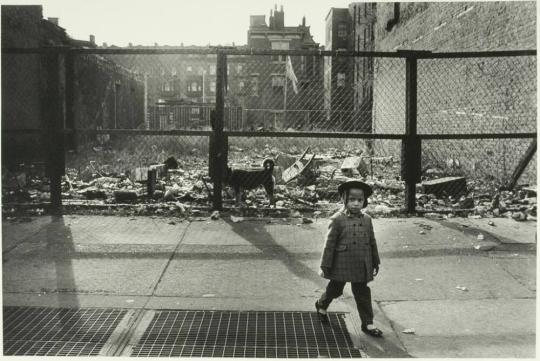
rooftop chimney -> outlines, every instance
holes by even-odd
[[[281,11],[274,10],[274,28],[278,30],[280,30],[284,29],[284,16],[283,7],[281,7]]]
[[[108,46],[106,42],[103,42],[102,45],[104,48],[107,48]]]
[[[59,18],[57,17],[48,17],[48,19],[47,17],[48,21],[58,26],[59,24]]]
[[[90,35],[89,38],[90,43],[92,44],[96,44],[95,41],[95,37],[94,35]]]
[[[304,15],[302,19],[302,26],[305,27],[305,23],[306,19]]]

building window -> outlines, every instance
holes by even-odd
[[[345,85],[345,73],[338,73],[337,76],[337,87],[344,87]]]
[[[258,96],[259,86],[259,79],[257,75],[251,77],[251,88],[252,96]]]
[[[168,81],[164,83],[162,87],[162,90],[166,92],[170,92],[174,91],[174,85],[172,81]]]
[[[244,81],[240,81],[238,84],[239,91],[243,91],[245,87],[245,85]]]
[[[347,24],[343,23],[339,23],[338,26],[338,37],[342,38],[346,38],[347,36]]]
[[[199,115],[200,113],[200,109],[195,107],[191,108],[191,114],[194,115]]]
[[[190,72],[193,70],[192,67],[193,66],[188,65],[186,68],[187,71]]]
[[[210,84],[210,92],[215,93],[216,89],[216,83],[215,81],[211,81]]]
[[[283,87],[284,85],[284,80],[283,75],[279,74],[273,74],[272,77],[272,87]]]
[[[289,50],[289,42],[281,41],[275,41],[271,42],[272,50]],[[272,61],[279,62],[285,62],[286,60],[286,55],[278,55],[276,56],[272,56]]]
[[[237,74],[238,74],[242,73],[243,67],[241,64],[239,64],[236,66],[236,70]]]
[[[211,75],[215,75],[216,73],[216,66],[214,65],[210,65],[209,68],[209,74]]]
[[[198,92],[202,91],[202,87],[201,86],[198,82],[194,81],[193,81],[188,84],[188,91],[191,92]]]

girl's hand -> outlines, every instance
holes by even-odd
[[[374,277],[377,276],[378,272],[379,274],[379,265],[378,265],[374,267],[373,271],[373,275]]]

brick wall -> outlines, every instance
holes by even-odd
[[[504,58],[429,60],[418,60],[418,133],[536,132],[536,57],[508,57]],[[536,49],[536,2],[446,2],[442,3],[400,3],[399,22],[388,32],[386,28],[389,20],[394,17],[394,3],[377,3],[376,46],[377,51],[416,50],[429,50],[435,52],[452,52]],[[508,147],[502,141],[472,144],[465,148],[457,142],[426,142],[424,149],[425,162],[444,163],[451,158],[459,158],[464,172],[469,175],[482,168],[484,173],[503,179],[508,176],[526,148],[529,140],[522,140],[520,145]],[[405,61],[379,59],[375,65],[374,84],[374,128],[376,132],[404,132],[405,92]],[[531,166],[523,180],[534,179],[535,166]],[[398,153],[397,146],[390,151]]]
[[[97,55],[77,55],[75,62],[75,128],[94,129],[99,127],[105,129],[135,129],[144,125],[144,85],[142,76],[138,76],[110,60]],[[116,125],[115,122],[115,98],[116,100]]]
[[[95,128],[99,125],[104,127],[111,126],[114,120],[114,89],[106,90],[108,86],[118,80],[121,84],[117,96],[117,108],[118,128],[133,128],[144,122],[143,96],[144,92],[143,83],[131,73],[110,61],[96,55],[76,56],[74,97],[75,105],[75,128]],[[42,96],[48,92],[46,68],[39,54],[3,54],[2,61],[2,129],[40,129],[44,126],[42,114]],[[41,6],[4,6],[2,8],[2,46],[14,48],[36,48],[42,46],[74,46],[64,29],[43,19]],[[42,161],[46,153],[45,146],[47,140],[38,135],[11,134],[2,132],[2,163],[11,167],[19,163]],[[58,77],[62,94],[65,89],[65,77],[64,58],[61,57]]]

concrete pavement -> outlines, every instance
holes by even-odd
[[[312,311],[314,301],[324,289],[326,282],[317,275],[320,254],[327,223],[327,219],[319,219],[311,224],[302,224],[301,219],[250,219],[235,223],[228,217],[215,221],[203,219],[191,222],[169,218],[85,216],[68,215],[61,217],[44,216],[3,221],[3,304],[20,306],[111,307],[157,309],[180,309],[278,311]],[[536,222],[518,222],[504,219],[476,220],[459,218],[442,221],[420,218],[398,218],[394,219],[374,219],[374,225],[382,261],[380,275],[370,284],[374,300],[375,321],[386,334],[383,340],[371,339],[362,334],[349,286],[341,299],[332,304],[332,310],[349,312],[348,323],[354,342],[373,357],[535,357],[536,253]],[[415,329],[415,334],[404,334],[403,329]]]

